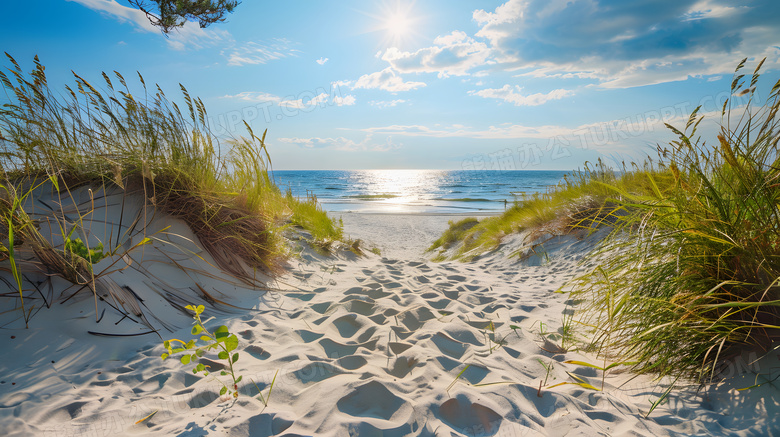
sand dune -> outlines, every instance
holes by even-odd
[[[219,396],[220,376],[198,377],[174,359],[161,361],[161,339],[154,335],[119,338],[91,335],[86,332],[135,333],[150,329],[144,322],[131,323],[118,312],[109,310],[97,325],[91,293],[39,312],[28,329],[10,324],[0,333],[4,356],[0,369],[0,435],[102,436],[145,435],[212,436],[326,436],[435,435],[439,436],[622,435],[770,435],[779,427],[777,391],[770,385],[740,393],[733,389],[754,384],[752,370],[773,368],[778,360],[753,363],[749,356],[732,373],[740,377],[697,391],[695,387],[678,389],[645,420],[644,415],[670,383],[614,369],[605,377],[603,392],[571,384],[547,388],[576,378],[601,388],[602,371],[566,362],[572,360],[601,364],[594,355],[562,349],[560,332],[572,303],[566,295],[553,292],[579,271],[581,256],[595,244],[597,237],[582,239],[567,237],[548,242],[548,256],[519,260],[507,256],[523,247],[519,239],[470,263],[432,263],[421,252],[430,241],[409,246],[403,254],[357,256],[343,249],[328,256],[317,254],[300,241],[290,240],[299,257],[291,259],[286,273],[260,291],[227,279],[181,223],[157,216],[149,222],[150,229],[172,228],[131,260],[134,267],[105,276],[120,288],[129,286],[138,303],[147,309],[148,325],[161,330],[165,338],[190,339],[190,319],[169,302],[203,301],[198,285],[243,310],[217,303],[206,307],[207,327],[225,323],[239,338],[237,373],[244,376],[237,401]],[[365,224],[357,230],[380,245],[397,246],[399,228],[418,219],[409,215],[400,222],[389,216],[379,220],[358,216]],[[259,402],[254,381],[264,394],[278,371],[268,407]],[[119,223],[108,194],[102,222]],[[216,371],[223,365],[214,355],[201,360]],[[446,228],[447,216],[435,218],[425,226]],[[99,236],[108,231],[95,225],[90,231]],[[179,244],[166,244],[162,238],[179,238]],[[382,226],[381,220],[393,220],[394,227]],[[137,207],[130,216],[144,215]]]

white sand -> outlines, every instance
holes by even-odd
[[[444,214],[424,213],[402,214],[339,212],[330,214],[336,219],[341,219],[344,225],[345,235],[350,238],[362,240],[364,247],[371,248],[376,247],[380,249],[382,256],[397,259],[413,259],[424,255],[425,250],[449,227],[447,222],[461,220],[468,217],[474,217],[481,219],[488,216],[464,214]]]
[[[125,338],[96,337],[86,331],[141,332],[149,328],[120,319],[111,310],[96,324],[91,293],[37,313],[28,330],[6,317],[0,340],[4,356],[0,368],[0,435],[102,436],[147,435],[209,436],[322,435],[396,436],[667,435],[772,435],[780,426],[777,390],[769,384],[741,393],[732,388],[754,385],[755,372],[776,373],[778,360],[753,363],[750,357],[736,362],[732,373],[742,376],[719,386],[676,391],[645,420],[651,400],[663,393],[667,384],[616,370],[606,376],[603,392],[568,384],[539,391],[539,386],[575,381],[567,372],[601,388],[601,371],[563,361],[578,360],[601,364],[593,355],[562,351],[556,335],[567,307],[567,296],[553,292],[577,272],[577,262],[596,240],[561,239],[548,243],[549,259],[533,258],[522,263],[506,256],[522,247],[518,238],[511,239],[506,247],[471,263],[433,263],[422,259],[422,252],[453,217],[344,215],[347,233],[378,245],[385,255],[357,258],[345,250],[327,258],[301,246],[299,259],[291,260],[288,272],[265,293],[218,280],[227,277],[208,264],[210,257],[194,245],[178,241],[203,257],[203,261],[178,247],[158,242],[136,254],[132,267],[109,276],[118,286],[127,285],[157,317],[148,320],[158,330],[164,322],[180,329],[163,337],[190,339],[188,318],[160,299],[160,293],[175,293],[182,301],[198,299],[196,282],[234,305],[254,308],[250,312],[209,305],[205,315],[218,317],[207,325],[227,324],[240,340],[237,370],[243,377],[238,401],[218,397],[221,386],[213,377],[196,376],[175,360],[160,361],[161,341],[154,335]],[[278,375],[268,408],[255,398],[254,380],[265,393],[276,371]],[[157,217],[151,226],[177,225],[177,234],[188,234],[179,222]],[[192,269],[184,273],[166,258],[171,256]],[[101,217],[117,222],[116,207]],[[58,296],[65,286],[57,279],[53,295]],[[95,224],[94,234],[107,232]],[[147,421],[136,422],[156,411]]]

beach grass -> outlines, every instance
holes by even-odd
[[[696,109],[683,127],[668,126],[679,138],[665,147],[658,147],[658,158],[622,166],[616,171],[600,161],[568,176],[551,191],[526,197],[500,216],[487,218],[466,228],[456,222],[430,250],[439,249],[438,259],[468,259],[498,248],[505,236],[524,231],[528,243],[546,236],[609,227],[612,231],[585,260],[596,267],[564,286],[576,298],[586,302],[577,309],[576,324],[589,340],[583,347],[610,361],[629,362],[636,371],[695,378],[703,382],[712,380],[728,361],[747,349],[767,350],[780,336],[780,160],[778,153],[780,96],[780,80],[772,86],[764,103],[756,105],[761,63],[749,74],[743,74],[744,59],[736,70],[730,92],[746,105],[726,101],[721,109],[720,133],[708,143],[696,131],[703,118]]]
[[[220,140],[209,130],[205,105],[181,86],[178,102],[169,98],[159,86],[148,86],[140,74],[132,85],[119,73],[103,74],[100,89],[74,72],[74,84],[60,93],[49,87],[44,65],[35,57],[33,71],[27,74],[12,56],[6,54],[11,66],[0,73],[0,79],[6,98],[0,110],[0,213],[4,222],[0,227],[0,263],[7,264],[17,281],[21,301],[23,272],[18,272],[16,248],[26,247],[28,256],[47,264],[39,255],[67,263],[78,262],[80,257],[66,256],[70,251],[54,242],[45,242],[23,207],[26,197],[41,187],[51,190],[62,206],[76,188],[88,188],[90,193],[118,188],[127,196],[142,196],[145,207],[184,221],[222,270],[249,284],[254,284],[257,270],[270,275],[280,270],[280,264],[289,254],[281,233],[292,225],[308,228],[315,239],[337,240],[342,236],[341,227],[328,218],[314,198],[298,199],[279,190],[271,175],[271,160],[265,145],[265,135],[256,135],[246,123],[248,135]],[[63,211],[53,212],[63,241],[92,213],[88,205],[84,213],[80,208],[75,220]],[[78,282],[83,285],[94,280],[79,269]],[[121,243],[118,237],[116,242],[106,242],[108,252],[114,251]]]
[[[767,351],[780,334],[780,235],[780,158],[778,154],[780,94],[780,81],[774,84],[765,103],[759,107],[754,106],[754,97],[759,80],[761,63],[748,75],[742,74],[744,59],[737,68],[731,88],[731,96],[747,96],[747,104],[739,107],[728,102],[723,105],[720,134],[709,144],[697,136],[697,128],[702,119],[695,110],[682,130],[669,125],[679,139],[658,151],[666,169],[664,184],[654,178],[652,182],[663,189],[653,189],[652,194],[641,196],[623,195],[621,202],[626,212],[615,224],[615,230],[594,257],[602,256],[598,267],[569,285],[573,294],[587,298],[589,304],[580,310],[580,323],[591,332],[594,346],[604,354],[619,355],[637,362],[635,369],[663,374],[693,376],[702,381],[713,380],[720,368],[746,349]],[[606,185],[616,193],[625,194],[617,186]],[[671,175],[673,184],[666,183]]]
[[[442,236],[428,248],[429,252],[438,251],[437,260],[453,259],[469,260],[483,253],[495,250],[507,235],[526,232],[530,242],[544,235],[563,235],[579,230],[592,230],[607,222],[613,222],[615,215],[621,214],[619,194],[614,188],[636,196],[645,196],[652,193],[653,181],[665,187],[671,184],[671,175],[665,176],[664,168],[649,161],[640,165],[633,163],[616,172],[600,159],[594,163],[585,163],[583,168],[566,176],[547,192],[524,195],[521,199],[499,216],[488,217],[478,221],[472,218],[451,224]],[[464,223],[470,224],[465,228]]]

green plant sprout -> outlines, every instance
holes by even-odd
[[[602,371],[602,375],[601,390],[603,390],[605,382],[605,378],[608,371],[615,367],[622,365],[628,365],[626,366],[636,365],[638,362],[616,362],[608,365],[600,366],[581,361],[575,360],[568,360],[563,363],[578,365],[593,368]]]
[[[276,378],[278,374],[278,370],[277,370],[270,384],[266,397],[263,397],[262,392],[253,379],[252,381],[258,391],[258,395],[261,402],[263,403],[264,407],[267,407],[270,400],[271,395],[272,391]]]
[[[457,382],[460,378],[466,371],[470,366],[470,363],[463,368],[445,390],[449,397],[449,391]]]
[[[666,402],[669,395],[675,386],[676,383],[679,378],[679,375],[667,388],[664,392],[657,400],[653,401],[650,399],[651,404],[650,408],[644,417],[648,418],[650,414],[654,411],[655,408],[662,404]]]
[[[498,334],[496,332],[494,323],[491,320],[485,330],[483,330],[483,334],[485,337],[489,347],[489,354],[492,354],[493,351],[499,349],[506,344],[506,337],[502,337]],[[490,331],[490,333],[487,332]]]
[[[603,391],[603,385],[601,389],[596,387],[589,383],[583,378],[577,375],[567,371],[566,372],[569,376],[577,382],[563,382],[553,385],[549,387],[551,389],[560,386],[570,384],[579,386],[588,389],[596,391]]]
[[[103,244],[99,243],[93,248],[88,248],[79,237],[72,241],[70,237],[67,237],[64,244],[65,250],[86,260],[92,265],[97,263],[107,256],[107,254],[103,252]]]
[[[217,328],[213,333],[209,332],[203,324],[201,316],[205,308],[203,305],[188,305],[184,308],[194,312],[195,324],[190,332],[195,336],[200,335],[199,340],[204,341],[205,345],[197,346],[197,339],[193,339],[187,342],[177,339],[165,340],[163,345],[167,351],[161,355],[162,361],[177,353],[188,352],[180,357],[180,361],[184,365],[196,362],[199,358],[203,357],[208,350],[219,350],[218,359],[228,361],[228,370],[219,371],[222,376],[230,375],[232,382],[230,389],[222,380],[217,379],[223,386],[220,392],[220,396],[228,394],[234,398],[238,398],[238,383],[242,381],[242,376],[236,377],[234,367],[239,358],[238,351],[231,354],[238,346],[238,340],[236,335],[230,333],[227,327],[223,325]],[[205,364],[199,362],[192,370],[194,374],[201,372],[206,376],[210,375]],[[175,348],[171,346],[174,341],[180,343],[182,347]]]
[[[545,364],[541,359],[537,359],[538,362],[545,368],[546,372],[545,378],[542,385],[546,385],[548,381],[550,375],[554,367],[554,361],[555,360],[551,359],[549,364]],[[555,379],[555,377],[552,378]]]
[[[537,396],[542,398],[542,387],[547,385],[548,380],[551,373],[554,367],[554,360],[551,359],[549,364],[545,364],[541,359],[536,359],[543,367],[546,371],[546,374],[544,380],[540,382],[539,388],[537,392]],[[554,376],[553,379],[557,379]]]

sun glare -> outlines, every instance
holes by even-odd
[[[401,0],[395,1],[392,0],[388,1],[383,1],[376,12],[372,13],[364,13],[376,21],[370,32],[378,32],[382,37],[379,43],[382,49],[390,47],[400,47],[419,37],[419,32],[418,28],[421,22],[421,18],[415,6],[415,0]]]
[[[394,38],[403,38],[408,32],[410,30],[409,27],[410,22],[408,17],[402,13],[398,12],[391,15],[387,18],[386,25],[386,29],[390,36]]]

